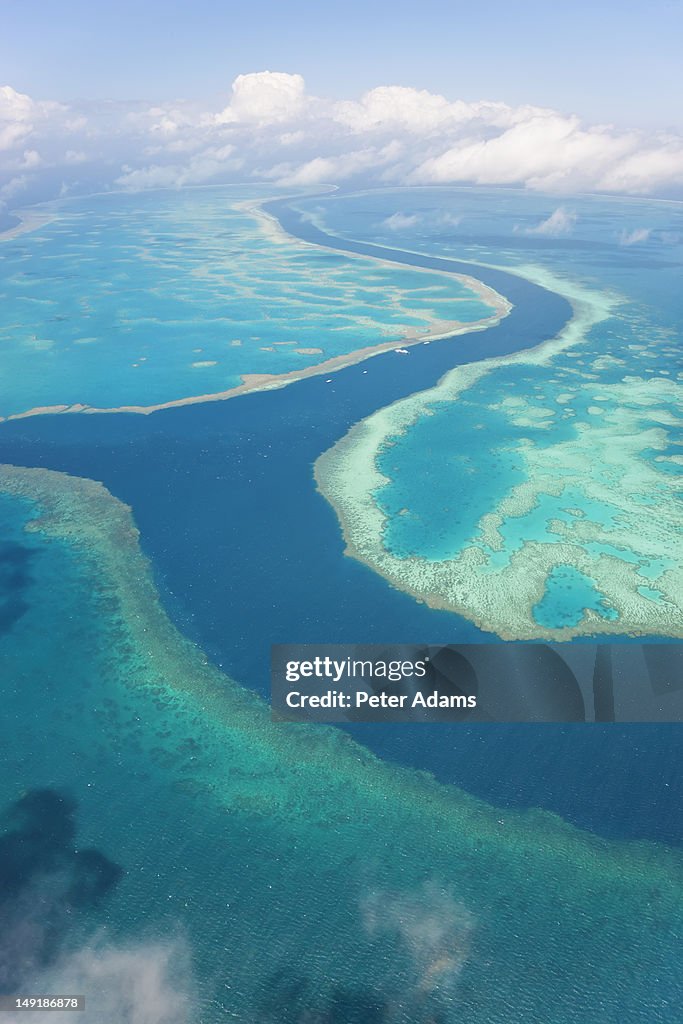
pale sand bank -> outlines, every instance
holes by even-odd
[[[56,219],[57,215],[30,209],[24,210],[16,210],[12,211],[12,215],[20,218],[19,224],[0,233],[0,242],[10,240],[26,233],[34,231]]]

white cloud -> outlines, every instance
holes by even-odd
[[[447,211],[437,214],[437,223],[444,226],[451,227],[458,227],[463,219],[461,215],[455,215]]]
[[[551,237],[556,237],[569,234],[572,232],[578,216],[574,212],[566,210],[564,207],[558,207],[552,214],[537,225],[533,227],[524,228],[524,234],[537,235],[543,235]]]
[[[43,162],[39,153],[35,150],[24,150],[23,157],[20,165],[22,169],[29,169],[37,167]]]
[[[0,150],[8,150],[30,137],[37,126],[51,117],[66,110],[62,104],[46,101],[37,101],[25,94],[19,93],[8,85],[0,87]]]
[[[399,129],[420,135],[426,134],[449,127],[459,127],[469,122],[476,121],[495,126],[508,126],[523,118],[543,113],[542,108],[528,107],[512,108],[503,103],[484,101],[468,103],[461,100],[449,101],[442,95],[400,86],[381,86],[366,92],[359,102],[342,102],[335,104],[333,118],[356,132]]]
[[[23,140],[30,134],[33,126],[20,123],[15,123],[3,124],[0,120],[0,150],[8,150],[19,144]]]
[[[278,137],[281,144],[289,146],[304,142],[306,138],[305,132],[301,130],[290,132],[284,132]]]
[[[263,176],[272,177],[280,184],[288,186],[306,186],[343,180],[362,172],[371,172],[387,163],[388,151],[369,148],[329,157],[316,157],[296,167],[288,164],[277,165],[269,171],[263,170]]]
[[[14,197],[25,189],[30,179],[25,175],[19,175],[10,179],[0,186],[0,200],[6,201]]]
[[[31,991],[86,993],[87,1006],[85,1016],[93,1024],[188,1024],[194,1019],[191,1011],[191,994],[192,984],[188,949],[182,940],[162,943],[140,943],[122,946],[92,944],[58,960],[56,964],[31,980]],[[44,1014],[23,1011],[17,1018],[17,1024],[43,1024]],[[84,1015],[78,1012],[68,1013],[64,1016],[74,1021]]]
[[[303,186],[319,184],[340,176],[338,166],[332,158],[316,157],[294,169],[286,165],[276,166],[271,173],[281,185]]]
[[[302,75],[266,71],[240,75],[233,81],[231,102],[215,119],[217,124],[252,121],[268,124],[290,120],[301,114],[306,104],[305,84]]]
[[[35,108],[35,103],[29,96],[18,92],[11,87],[7,85],[0,87],[0,119],[14,122],[30,121]]]
[[[683,181],[683,141],[679,139],[664,139],[659,146],[641,144],[623,159],[606,168],[602,175],[596,182],[596,188],[600,190],[631,193],[651,192],[675,183],[680,186]]]
[[[417,991],[425,994],[432,991],[448,1000],[470,955],[476,919],[469,909],[456,899],[452,891],[434,883],[425,883],[419,889],[400,893],[381,891],[370,893],[363,902],[362,913],[365,929],[372,936],[388,933],[396,938],[408,954],[413,966]]]
[[[372,184],[459,184],[508,185],[561,194],[586,191],[683,196],[683,137],[622,131],[608,125],[587,125],[578,118],[537,106],[513,106],[497,101],[469,102],[398,85],[381,85],[356,100],[327,101],[308,94],[301,74],[263,71],[239,76],[233,81],[227,105],[217,113],[185,100],[156,104],[112,101],[71,106],[36,100],[7,86],[0,89],[0,188],[4,171],[8,182],[31,167],[30,196],[49,199],[59,180],[77,192],[105,188],[141,189],[262,178],[290,186],[309,186],[338,181]],[[564,233],[572,224],[558,215],[545,227],[538,225],[538,233]],[[45,194],[37,194],[43,181]]]
[[[84,130],[88,124],[88,119],[82,115],[65,119],[64,124],[65,130],[69,132],[78,132]]]
[[[127,191],[141,191],[152,188],[177,188],[187,185],[205,184],[227,169],[238,170],[242,161],[229,159],[235,148],[227,144],[222,147],[208,149],[192,157],[188,164],[158,164],[136,169],[126,165],[122,168],[124,173],[115,180],[115,185]]]
[[[651,233],[651,229],[647,228],[641,228],[630,231],[625,230],[620,233],[619,240],[620,244],[624,246],[628,246],[647,241]]]
[[[392,231],[398,231],[415,226],[420,220],[419,215],[407,215],[401,212],[396,212],[382,221],[382,225]]]
[[[491,138],[462,141],[418,166],[412,176],[413,181],[426,183],[469,182],[477,184],[523,184],[531,188],[554,190],[586,189],[610,167],[617,165],[638,142],[635,134],[618,134],[604,128],[583,128],[578,118],[549,113],[541,116],[536,114]],[[683,160],[679,169],[683,175]]]
[[[336,105],[333,116],[338,122],[359,133],[380,129],[393,129],[400,128],[421,133],[443,125],[447,120],[458,120],[457,113],[443,96],[400,86],[382,86],[367,92],[359,102],[341,102]]]
[[[1,86],[0,91],[0,150],[7,150],[12,148],[28,137],[33,129],[32,120],[33,102],[29,96],[19,93],[9,86]]]

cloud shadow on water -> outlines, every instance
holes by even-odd
[[[8,633],[29,608],[25,596],[25,592],[30,582],[30,563],[34,554],[32,550],[22,545],[4,541],[0,546],[0,636]]]
[[[123,874],[122,868],[97,849],[76,849],[76,801],[54,789],[33,789],[13,803],[0,817],[0,993],[13,993],[35,970],[49,966],[58,956],[69,929],[113,891]]]

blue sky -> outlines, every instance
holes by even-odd
[[[102,0],[4,0],[0,10],[0,80],[37,98],[71,101],[86,98],[159,101],[180,97],[208,100],[226,92],[237,74],[268,69],[301,73],[313,95],[351,98],[376,85],[401,84],[468,100],[497,99],[513,105],[531,103],[625,126],[680,129],[683,88],[680,53],[683,36],[683,5],[677,0],[576,3],[437,0],[351,0],[342,4],[293,0],[247,0],[237,3],[214,0]]]

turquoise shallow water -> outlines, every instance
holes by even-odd
[[[124,996],[147,969],[158,968],[163,1024],[208,1024],[231,1018],[261,1024],[318,1020],[327,1024],[538,1023],[677,1024],[680,998],[680,858],[661,844],[632,844],[583,836],[543,812],[486,809],[453,791],[442,801],[424,778],[382,766],[335,734],[293,733],[282,742],[267,721],[246,727],[225,678],[210,692],[189,688],[187,663],[173,660],[173,643],[134,643],[110,576],[92,553],[23,529],[35,508],[7,496],[0,503],[5,548],[0,551],[0,663],[3,701],[0,809],[15,807],[15,818],[2,820],[6,867],[18,842],[32,852],[24,893],[49,912],[53,930],[47,948],[29,938],[33,979],[97,992],[81,1024],[129,1020]],[[331,552],[331,510],[306,503],[314,445],[306,443],[287,532],[281,522],[297,446],[287,424],[301,422],[306,440],[316,432],[306,419],[296,420],[296,392],[277,394],[278,414],[268,421],[266,394],[251,397],[256,413],[228,416],[228,406],[182,409],[147,418],[45,418],[3,425],[3,459],[68,462],[73,472],[100,477],[133,503],[162,584],[170,578],[185,602],[187,631],[215,640],[216,661],[237,652],[246,682],[260,679],[248,652],[266,648],[273,630],[320,630],[346,641],[358,614],[383,631],[463,629],[456,618],[417,609],[360,566],[343,576],[341,550]],[[598,771],[552,779],[572,814],[592,801],[596,831],[623,836],[639,816],[645,833],[660,834],[651,798],[680,784],[680,771],[658,770],[657,748],[676,744],[670,733],[630,730],[628,737],[604,739],[613,756],[608,780]],[[558,760],[555,733],[493,730],[475,736],[483,777],[511,777],[510,745],[523,753],[544,746],[540,760]],[[368,380],[356,366],[334,392],[311,380],[303,393],[323,423],[343,423],[342,409]],[[72,836],[67,805],[42,798],[38,844],[25,795],[46,790],[75,799]],[[446,758],[463,757],[460,740],[450,730],[428,742]],[[581,732],[563,734],[564,759],[592,757]],[[418,765],[425,740],[414,732],[403,737]],[[654,587],[666,560],[642,566]],[[275,470],[257,490],[257,469],[271,460]],[[312,566],[324,565],[321,577],[312,574],[301,553],[313,546]],[[311,602],[311,586],[325,577],[333,583]],[[122,575],[135,581],[141,568],[123,561]],[[563,510],[550,499],[542,511],[557,518]],[[4,951],[18,940],[14,930],[4,929]],[[620,802],[598,795],[626,787]],[[4,890],[2,912],[18,911]],[[590,515],[607,517],[611,509],[595,504]],[[410,358],[390,357],[410,374]],[[378,389],[391,377],[384,362]]]
[[[545,626],[552,626],[557,623],[561,625],[576,625],[581,619],[585,609],[589,608],[597,613],[600,617],[614,621],[618,620],[618,614],[596,589],[594,582],[572,566],[559,565],[547,578],[544,596],[533,609],[533,616],[539,624]]]
[[[148,970],[147,992],[167,1007],[154,1021],[208,1024],[228,1018],[254,1022],[304,1022],[314,1013],[332,1022],[422,1024],[463,1020],[492,1024],[527,1021],[566,1024],[584,1018],[608,1022],[677,1021],[680,859],[663,847],[590,840],[548,815],[493,811],[453,796],[443,801],[420,776],[368,764],[336,734],[289,727],[297,755],[286,757],[266,716],[245,717],[231,696],[169,687],[170,678],[154,681],[154,634],[138,650],[122,617],[118,593],[98,570],[97,552],[21,531],[37,507],[5,496],[0,516],[17,565],[24,550],[31,572],[4,582],[3,597],[21,601],[22,613],[0,639],[3,680],[3,771],[0,777],[0,805],[24,808],[0,840],[7,870],[8,841],[22,822],[24,851],[31,849],[23,886],[38,885],[54,925],[50,940],[5,930],[0,948],[23,943],[24,956],[39,961],[30,972],[32,985],[88,989],[87,1021],[128,1021],[127,993]],[[25,802],[43,790],[72,797],[75,835],[64,838],[59,808],[46,817],[44,795],[39,846]],[[100,859],[86,876],[71,864],[89,849]],[[0,903],[7,920],[16,895],[3,888]],[[65,863],[76,879],[65,889]]]
[[[319,224],[339,236],[430,254],[481,261],[532,273],[545,269],[611,300],[610,316],[590,328],[581,344],[541,365],[500,365],[453,401],[426,400],[422,414],[398,435],[390,434],[377,452],[376,467],[387,480],[372,496],[385,517],[382,546],[396,558],[441,562],[457,558],[467,547],[479,548],[487,556],[481,572],[492,573],[504,568],[525,543],[564,544],[568,538],[593,559],[600,553],[632,565],[650,579],[683,562],[683,539],[676,523],[681,461],[681,330],[683,323],[680,278],[683,267],[683,208],[680,204],[587,197],[560,199],[499,190],[399,189],[322,199],[315,208]],[[497,528],[500,545],[492,549],[483,520],[527,482],[532,482],[545,475],[531,508],[505,511]],[[651,507],[671,525],[667,544],[655,539],[634,554],[625,538],[644,540]],[[576,587],[566,590],[570,605],[565,610],[553,583],[554,601],[544,603],[544,623],[552,628],[573,618]],[[559,238],[547,233],[546,220],[560,205],[573,215],[573,227]],[[411,223],[397,231],[391,217],[405,208],[411,211]],[[638,592],[657,606],[661,597],[655,586]]]
[[[360,348],[400,340],[410,328],[425,334],[441,319],[469,322],[490,316],[493,311],[456,279],[304,247],[252,213],[247,205],[275,194],[278,190],[255,185],[126,196],[104,195],[55,204],[47,209],[58,217],[29,234],[3,241],[0,250],[0,416],[46,406],[80,404],[103,408],[155,404],[224,391],[242,384],[242,374],[288,374]]]

